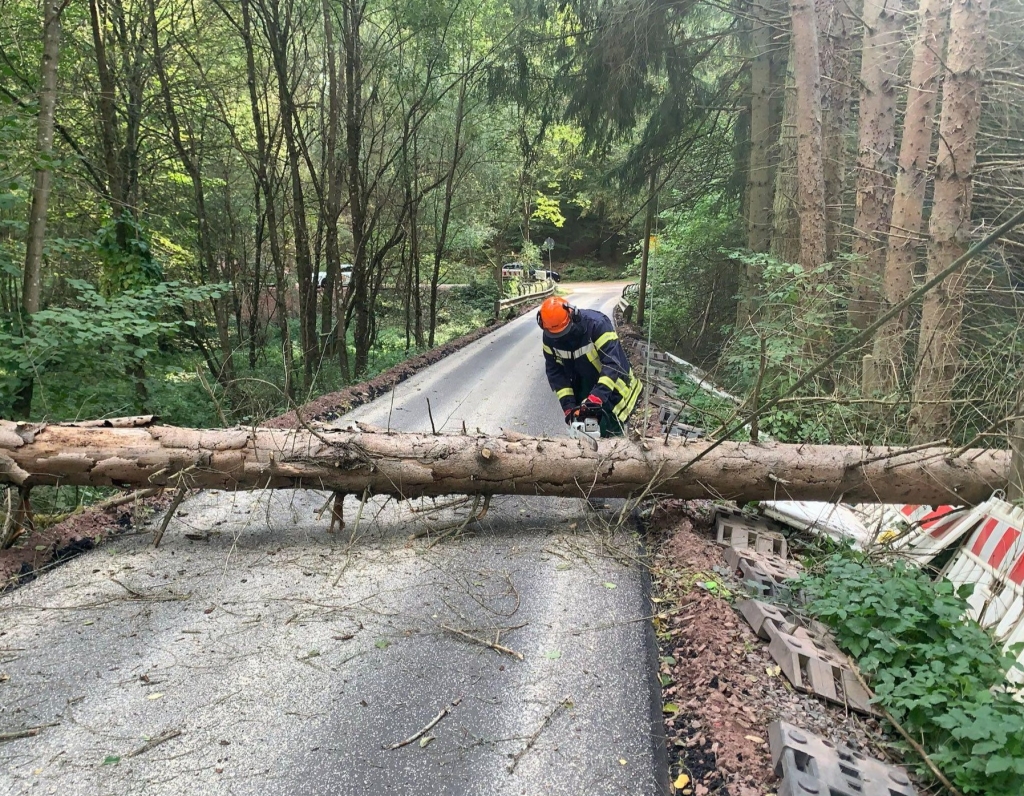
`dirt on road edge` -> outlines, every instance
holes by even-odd
[[[654,622],[660,649],[659,666],[670,771],[673,792],[689,796],[763,796],[776,793],[777,781],[772,772],[767,730],[769,723],[780,718],[859,751],[866,756],[899,764],[899,753],[876,719],[849,712],[793,689],[767,651],[767,644],[757,637],[731,604],[744,596],[741,585],[725,564],[721,548],[714,542],[714,505],[709,501],[660,501],[647,524],[652,554],[651,568],[656,612]]]

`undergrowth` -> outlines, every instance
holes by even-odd
[[[875,564],[848,550],[828,557],[814,572],[801,578],[795,586],[807,595],[807,611],[832,628],[840,646],[854,658],[875,692],[875,702],[886,709],[928,752],[932,760],[963,793],[991,796],[1018,796],[1024,792],[1024,707],[1003,690],[1007,670],[1016,665],[1014,652],[1005,652],[979,624],[965,618],[972,586],[956,588],[944,578],[934,582],[923,572],[900,561],[890,565]],[[931,776],[922,766],[921,776]]]

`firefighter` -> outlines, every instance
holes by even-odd
[[[576,308],[560,296],[546,298],[537,314],[537,321],[543,332],[543,351],[549,385],[560,402],[567,424],[586,417],[593,417],[599,420],[602,437],[622,435],[627,419],[633,411],[643,387],[634,374],[610,319],[600,311]]]

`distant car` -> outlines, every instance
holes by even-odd
[[[531,271],[531,276],[536,280],[550,279],[555,282],[561,282],[561,277],[559,273],[552,270],[547,270],[535,269]]]
[[[352,275],[353,268],[353,264],[341,264],[339,267],[338,280],[341,287],[346,287],[350,284]],[[325,285],[327,276],[326,272],[318,272],[317,277],[317,285],[318,289],[322,289]]]

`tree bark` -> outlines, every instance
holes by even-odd
[[[27,236],[23,279],[21,317],[18,325],[23,328],[30,322],[30,316],[39,311],[41,302],[42,256],[45,237],[52,170],[46,160],[51,156],[55,123],[60,36],[61,32],[60,18],[63,7],[58,0],[45,0],[44,5],[43,46],[40,70],[39,110],[37,120],[36,156],[41,162],[35,173]],[[20,374],[21,383],[13,409],[18,416],[26,417],[30,414],[34,384],[33,374]]]
[[[596,452],[567,437],[550,439],[508,434],[504,436],[403,434],[372,431],[242,429],[201,430],[151,425],[151,416],[65,425],[19,424],[0,420],[0,482],[23,487],[58,484],[106,486],[178,486],[235,490],[305,488],[383,494],[404,498],[450,494],[495,494],[626,497],[647,491],[680,498],[787,499],[969,504],[982,501],[1007,483],[1008,451],[970,450],[949,462],[947,449],[914,450],[901,454],[899,449],[725,442],[691,467],[686,466],[711,443],[650,441],[648,451],[627,440],[606,440]]]
[[[933,275],[947,267],[966,250],[971,237],[972,181],[976,158],[976,139],[981,113],[981,78],[987,49],[989,0],[960,0],[952,5],[946,77],[943,88],[943,98],[928,251],[928,275]],[[966,272],[960,269],[923,298],[917,369],[912,392],[913,404],[909,420],[911,437],[916,440],[933,439],[945,433],[950,421],[950,401],[960,359],[959,350]]]
[[[893,192],[893,175],[895,167],[895,108],[903,17],[901,0],[866,0],[864,7],[865,30],[862,51],[858,157],[856,176],[856,207],[854,223],[852,293],[848,312],[851,325],[858,329],[866,328],[878,315]]]
[[[750,144],[749,168],[747,182],[747,203],[748,207],[747,228],[748,248],[755,252],[768,252],[770,243],[773,178],[769,155],[771,143],[771,115],[770,111],[772,60],[774,49],[772,41],[772,29],[768,22],[766,9],[759,5],[755,10],[754,29],[751,36],[753,55],[750,70],[751,87]],[[753,285],[752,275],[747,274],[743,286]]]
[[[791,0],[794,73],[796,92],[797,176],[797,205],[800,234],[800,265],[806,270],[816,268],[826,262],[826,238],[827,224],[822,147],[821,83],[816,16],[813,0]]]
[[[914,267],[921,238],[921,229],[940,71],[940,58],[944,49],[951,0],[923,0],[919,12],[918,30],[913,53],[889,237],[883,277],[883,312],[903,301],[913,288]],[[908,313],[904,310],[880,329],[873,345],[874,372],[871,381],[879,392],[887,393],[901,383]]]
[[[786,68],[783,79],[784,93],[782,116],[778,141],[778,158],[776,167],[772,219],[771,252],[774,257],[785,263],[797,263],[800,257],[800,240],[797,207],[797,167],[796,152],[797,148],[796,129],[797,101],[795,81],[793,47],[791,43],[786,60]]]
[[[339,283],[340,252],[338,226],[342,207],[341,192],[342,164],[337,157],[338,130],[341,119],[341,109],[339,83],[341,75],[337,69],[332,17],[333,11],[329,0],[323,0],[324,40],[328,86],[328,112],[325,153],[325,167],[327,187],[325,229],[325,275],[321,299],[321,335],[325,361],[329,354],[334,353],[339,331],[333,319],[333,314],[336,303],[336,294],[342,287]]]
[[[840,247],[845,183],[848,122],[852,78],[851,69],[854,41],[847,5],[833,0],[816,0],[817,25],[819,40],[819,65],[822,78],[822,137],[826,219],[826,261],[833,261]]]
[[[460,86],[454,126],[452,153],[445,179],[441,225],[435,242],[433,263],[431,273],[429,304],[428,347],[434,347],[437,315],[438,287],[442,260],[447,250],[451,214],[455,191],[455,177],[465,150],[462,138],[463,125],[466,115],[466,100],[469,80],[468,65],[466,65]],[[417,311],[417,330],[422,329],[421,313]],[[417,283],[416,289],[419,296],[419,287]]]

